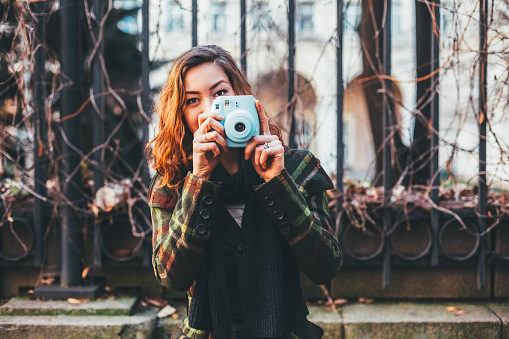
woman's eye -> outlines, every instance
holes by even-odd
[[[197,102],[197,98],[191,98],[187,100],[186,103],[188,105],[193,104]]]
[[[221,90],[218,91],[218,93],[217,91],[215,95],[216,97],[225,95],[227,92],[227,90],[223,89]]]

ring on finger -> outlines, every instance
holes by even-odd
[[[265,148],[266,149],[270,148],[270,144],[266,142],[263,144],[264,149]]]
[[[206,142],[210,142],[207,137],[207,133],[204,134],[204,139]]]

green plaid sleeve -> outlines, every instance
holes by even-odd
[[[194,282],[207,243],[212,217],[214,213],[220,186],[214,183],[202,180],[189,172],[183,184],[182,192],[179,196],[175,190],[171,190],[167,187],[158,188],[157,183],[160,179],[156,177],[150,187],[148,198],[151,210],[153,229],[153,254],[152,259],[154,271],[157,279],[162,285],[178,291],[187,291]]]
[[[328,209],[328,199],[325,190],[320,190],[308,196],[307,192],[314,191],[312,185],[298,185],[286,169],[269,181],[257,187],[256,191],[275,223],[279,228],[283,236],[291,247],[296,260],[301,268],[315,284],[324,284],[331,280],[337,273],[341,265],[342,255],[340,245],[334,234],[331,220]]]

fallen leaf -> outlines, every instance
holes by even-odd
[[[180,316],[176,313],[174,313],[170,316],[174,319],[176,319]]]
[[[174,314],[176,311],[176,309],[170,305],[167,305],[159,311],[157,315],[158,318],[165,318],[169,316]]]
[[[67,301],[68,303],[73,304],[77,304],[86,303],[90,301],[90,299],[88,298],[83,298],[79,299],[75,298],[68,298]]]
[[[370,304],[374,302],[374,299],[366,298],[360,298],[357,300],[361,303]]]
[[[466,314],[466,312],[462,309],[458,307],[454,306],[448,306],[447,308],[446,306],[446,311],[452,312],[454,316],[457,316]]]
[[[146,297],[143,300],[145,303],[159,307],[165,307],[168,303],[167,301],[163,299],[159,299]]]
[[[334,304],[337,305],[342,305],[348,303],[348,300],[346,299],[336,299],[335,301],[334,299]]]
[[[482,124],[484,120],[484,113],[482,112],[480,112],[479,119],[479,124]]]
[[[38,140],[39,149],[38,150],[38,157],[42,157],[44,154],[44,148],[42,143],[41,140]]]
[[[55,278],[53,277],[49,277],[51,278],[42,278],[41,280],[41,284],[44,285],[50,285],[54,283],[55,282]]]
[[[87,268],[86,266],[82,272],[82,279],[85,279],[88,274],[88,273],[90,269],[90,268],[88,265]]]

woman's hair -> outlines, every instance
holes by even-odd
[[[152,158],[151,165],[159,174],[162,178],[162,185],[176,186],[186,175],[192,166],[192,145],[193,135],[187,126],[184,116],[184,109],[186,101],[184,82],[187,72],[192,68],[207,63],[213,63],[222,68],[228,78],[233,90],[236,95],[249,95],[253,93],[245,75],[238,67],[229,52],[218,46],[210,45],[195,47],[185,52],[176,59],[172,65],[166,82],[160,93],[160,97],[155,109],[159,117],[157,133],[154,138],[146,147],[150,158]],[[271,134],[277,135],[282,142],[281,132],[275,124],[269,123]],[[150,151],[150,144],[154,145]]]

